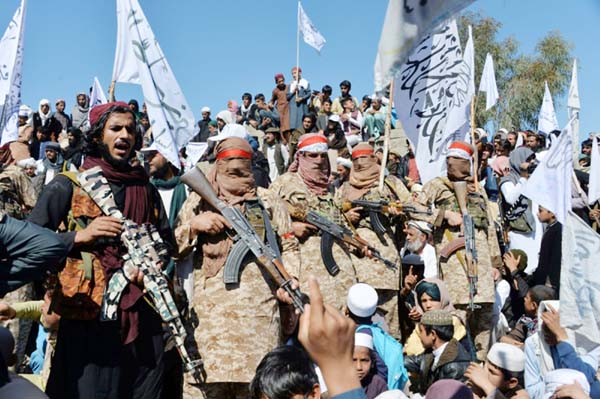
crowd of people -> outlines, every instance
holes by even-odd
[[[19,138],[0,147],[0,237],[2,254],[0,320],[0,397],[101,398],[233,398],[273,399],[310,398],[532,398],[600,398],[598,375],[600,348],[580,348],[560,322],[561,226],[552,212],[522,195],[524,185],[559,133],[500,129],[494,133],[476,128],[473,143],[451,142],[446,154],[446,173],[422,183],[411,143],[401,133],[384,160],[385,129],[396,130],[395,111],[384,96],[353,97],[351,81],[341,81],[337,97],[329,84],[315,92],[299,68],[292,68],[290,81],[276,73],[272,95],[243,93],[240,104],[234,99],[215,115],[205,106],[193,142],[207,142],[207,149],[196,165],[181,148],[179,165],[168,162],[154,141],[149,116],[136,100],[90,106],[87,93],[78,93],[71,115],[65,113],[66,100],[41,100],[37,112],[24,105],[19,110]],[[291,286],[309,295],[302,309],[265,268],[265,259],[254,255],[213,198],[183,184],[185,172],[200,168],[214,197],[241,214],[291,275]],[[591,139],[583,141],[573,186],[573,210],[598,233],[600,209],[587,206]],[[151,265],[137,264],[125,236],[132,226],[144,226],[149,235],[133,235]],[[181,320],[186,333],[171,327]]]

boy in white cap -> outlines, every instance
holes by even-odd
[[[465,377],[469,380],[474,393],[477,397],[498,399],[523,397],[524,392],[523,387],[523,379],[525,363],[525,354],[521,349],[513,345],[502,343],[495,343],[488,352],[486,361],[483,367],[474,363],[470,365],[465,373]]]
[[[359,333],[368,333],[372,338],[375,362],[377,373],[382,377],[387,379],[387,384],[389,389],[402,389],[408,379],[407,373],[404,367],[403,350],[403,346],[390,335],[380,327],[379,323],[372,319],[377,318],[383,322],[383,318],[375,316],[375,313],[379,299],[376,290],[368,284],[359,283],[352,286],[349,291],[347,300],[346,315],[354,321],[358,326],[356,330]]]
[[[353,356],[353,360],[357,374],[365,393],[368,399],[373,399],[380,394],[388,390],[386,381],[377,373],[375,361],[373,338],[368,329],[364,331],[357,331],[355,335]]]

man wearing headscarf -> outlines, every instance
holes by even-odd
[[[73,107],[71,119],[72,119],[72,126],[79,129],[86,133],[89,129],[88,112],[89,114],[89,97],[86,93],[82,92],[77,94],[76,98],[77,104]]]
[[[42,99],[39,104],[38,111],[33,113],[33,125],[34,131],[41,126],[46,126],[48,121],[52,116],[49,99]]]
[[[452,302],[456,308],[467,313],[466,319],[475,343],[478,359],[484,360],[487,352],[493,315],[493,306],[495,299],[495,288],[492,276],[492,268],[500,268],[502,264],[499,247],[493,222],[494,218],[487,205],[487,197],[482,187],[473,181],[472,165],[474,149],[470,144],[461,141],[451,143],[448,149],[446,163],[448,176],[435,178],[427,183],[417,197],[417,202],[428,207],[433,207],[433,215],[413,214],[411,218],[426,221],[434,225],[433,240],[437,253],[441,254],[450,250],[447,246],[461,235],[463,220],[456,192],[457,188],[466,184],[466,210],[473,220],[475,244],[477,255],[477,293],[472,301],[480,306],[474,310],[469,310],[469,281],[466,270],[466,261],[464,249],[459,249],[451,253],[447,253],[447,258],[440,257],[440,276],[447,284]]]
[[[59,275],[62,285],[53,300],[53,310],[62,316],[46,392],[50,398],[78,397],[133,398],[149,397],[156,398],[161,396],[164,367],[163,359],[164,343],[162,319],[144,298],[143,276],[141,272],[131,276],[118,305],[118,321],[100,321],[100,306],[103,294],[96,296],[94,286],[105,288],[114,273],[122,268],[126,251],[120,241],[114,240],[122,231],[122,221],[105,215],[82,188],[73,184],[70,178],[61,174],[46,186],[29,218],[34,223],[53,230],[65,225],[81,224],[82,229],[58,232],[60,237],[67,247],[71,249],[63,270]],[[117,206],[126,218],[138,224],[150,223],[156,227],[169,253],[174,247],[174,239],[159,195],[141,166],[131,166],[130,161],[134,157],[137,133],[135,116],[124,102],[95,105],[90,115],[91,128],[86,141],[86,158],[81,168],[85,170],[98,166],[107,180]],[[79,292],[78,305],[69,307],[65,297]],[[83,259],[90,259],[92,279],[85,275],[86,263]],[[89,289],[85,291],[80,284],[86,284]],[[87,303],[89,307],[83,307],[80,303]]]
[[[194,270],[194,295],[189,300],[195,320],[191,351],[197,350],[202,358],[206,382],[200,387],[186,376],[184,398],[197,398],[202,394],[207,398],[247,398],[248,386],[262,357],[278,344],[281,330],[279,314],[277,310],[279,296],[273,295],[277,288],[256,262],[254,257],[247,257],[242,262],[239,284],[224,285],[223,280],[225,265],[231,255],[233,241],[228,231],[228,224],[224,217],[193,192],[185,202],[179,216],[175,232],[181,256],[185,256],[195,249],[199,263]],[[281,241],[283,262],[291,275],[297,275],[299,262],[298,244],[292,232],[291,220],[283,202],[277,198],[268,197],[262,189],[256,187],[251,165],[252,149],[246,140],[236,137],[229,137],[216,145],[216,162],[206,177],[218,197],[230,206],[238,208],[258,231],[264,231],[267,216]]]
[[[327,140],[324,136],[317,133],[311,133],[300,137],[298,147],[294,161],[286,173],[276,179],[269,188],[270,195],[284,200],[292,218],[294,235],[300,240],[300,254],[301,270],[298,276],[302,288],[306,289],[308,276],[312,274],[316,276],[323,293],[324,301],[339,309],[345,305],[344,299],[350,287],[357,282],[352,261],[347,249],[336,242],[333,246],[333,255],[340,269],[339,273],[334,276],[329,274],[323,262],[320,247],[320,236],[317,228],[303,221],[304,215],[311,210],[319,213],[336,223],[348,226],[339,208],[335,205],[333,196],[328,192],[330,169]]]
[[[378,311],[384,316],[391,335],[400,339],[398,324],[399,261],[398,250],[399,244],[397,234],[393,229],[399,222],[398,215],[390,215],[378,214],[379,218],[386,231],[378,234],[373,231],[372,225],[371,214],[351,206],[351,201],[357,200],[397,202],[406,202],[410,200],[410,192],[399,179],[393,176],[389,176],[385,179],[383,191],[379,191],[378,186],[381,168],[377,161],[373,148],[367,143],[359,143],[354,148],[352,154],[352,165],[348,181],[342,185],[336,194],[337,200],[344,204],[349,204],[343,209],[350,207],[345,213],[348,220],[356,229],[358,234],[380,252],[383,257],[396,263],[398,267],[394,270],[368,257],[358,258],[353,261],[357,275],[359,281],[369,284],[376,289],[379,297]]]
[[[285,82],[285,78],[282,73],[278,73],[273,77],[277,86],[273,89],[271,98],[267,106],[271,109],[275,107],[279,116],[280,131],[284,138],[290,128],[289,102],[287,96],[288,86]]]
[[[51,141],[45,146],[45,158],[41,159],[37,161],[37,174],[36,178],[39,182],[35,183],[36,187],[36,191],[41,192],[41,187],[46,185],[58,174],[63,170],[64,159],[62,155],[62,151],[58,143]],[[73,167],[72,171],[76,171],[76,167]]]
[[[537,268],[543,228],[537,217],[538,204],[523,196],[522,192],[528,177],[528,165],[535,156],[532,150],[526,147],[519,147],[512,151],[509,157],[509,171],[501,177],[499,184],[502,212],[505,225],[504,228],[508,231],[509,249],[519,249],[526,252],[528,263],[524,273],[532,274]]]

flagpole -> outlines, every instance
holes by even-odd
[[[297,44],[296,53],[296,58],[297,82],[296,86],[298,86],[299,79],[299,75],[300,76],[298,72],[299,68],[299,55],[300,49],[299,51],[300,33],[300,0],[298,0],[297,15],[297,39],[296,46]]]
[[[394,79],[392,79],[389,88],[390,91],[389,100],[386,118],[384,132],[384,140],[383,157],[381,162],[381,166],[379,180],[379,191],[383,192],[384,183],[385,179],[385,173],[389,150],[389,146],[391,131],[391,111],[393,106],[394,86]]]
[[[475,138],[475,111],[476,107],[477,95],[473,95],[471,104],[470,127],[471,140],[474,147],[473,164],[474,176],[474,180],[475,188],[477,192],[479,191],[478,172],[479,167],[478,162],[478,150]]]
[[[109,97],[108,101],[110,102],[114,102],[115,100],[115,89],[116,81],[113,80],[109,88]]]

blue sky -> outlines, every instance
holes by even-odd
[[[296,0],[223,1],[203,0],[139,0],[196,118],[200,118],[200,107],[209,105],[214,113],[225,108],[228,99],[240,100],[241,94],[247,91],[253,94],[263,92],[268,98],[274,85],[273,74],[283,71],[288,79],[296,60]],[[97,75],[106,91],[111,78],[116,37],[115,0],[28,0],[24,61],[23,102],[36,109],[40,98],[56,99],[65,98],[70,112],[77,92],[87,90]],[[579,63],[579,85],[581,100],[581,138],[586,138],[589,131],[600,131],[600,80],[597,76],[600,60],[598,25],[600,21],[600,2],[593,0],[564,1],[560,0],[479,0],[468,8],[494,17],[502,23],[501,37],[512,35],[519,41],[521,52],[532,53],[536,42],[550,30],[560,30],[564,37],[575,46],[573,52]],[[347,79],[353,83],[352,92],[357,96],[373,93],[373,64],[387,2],[383,0],[349,2],[345,0],[304,0],[304,9],[328,41],[320,55],[302,42],[300,50],[300,65],[314,90],[330,83],[337,95],[339,81]],[[4,31],[20,0],[1,0],[0,5],[0,30]],[[119,100],[144,99],[138,86],[118,84],[116,93]],[[554,98],[559,124],[567,123],[566,99]]]

